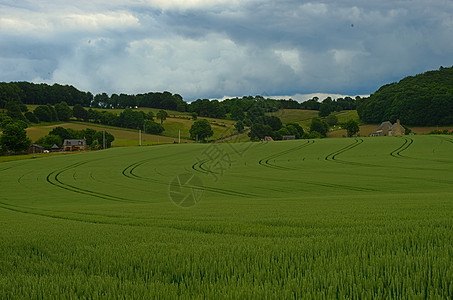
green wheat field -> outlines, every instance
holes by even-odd
[[[231,299],[286,298],[428,298],[451,299],[453,294],[453,139],[446,136],[408,136],[398,137],[350,138],[259,143],[189,144],[118,148],[94,152],[0,163],[0,298],[91,298],[95,299],[140,298],[227,298]]]

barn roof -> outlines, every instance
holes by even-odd
[[[63,143],[64,146],[84,146],[85,144],[85,140],[83,139],[65,139]]]
[[[378,127],[376,131],[383,130],[384,127],[385,129],[385,126],[389,126],[387,127],[390,128],[392,127],[392,123],[388,121],[383,122],[379,127]]]

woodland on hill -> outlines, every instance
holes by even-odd
[[[389,120],[393,122],[397,119],[400,119],[401,123],[407,125],[429,126],[442,125],[449,125],[453,124],[453,67],[446,68],[441,67],[436,71],[429,71],[419,75],[406,77],[397,83],[388,84],[383,86],[369,97],[364,99],[360,99],[357,105],[357,111],[361,120],[366,123],[378,123]]]

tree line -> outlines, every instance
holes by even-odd
[[[187,111],[187,104],[180,95],[167,92],[152,92],[144,94],[133,95],[121,94],[113,94],[109,96],[105,93],[94,95],[90,92],[83,92],[70,85],[63,85],[57,84],[49,85],[44,83],[40,84],[25,82],[9,82],[11,83],[0,82],[0,109],[5,109],[8,102],[15,102],[20,104],[41,105],[55,105],[61,102],[65,102],[70,106],[80,105],[84,107],[111,109],[118,109],[133,108],[137,106],[142,107],[156,108],[180,111]]]

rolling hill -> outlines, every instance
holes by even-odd
[[[453,67],[447,68],[441,67],[439,70],[426,72],[422,74],[407,77],[398,82],[382,86],[379,90],[374,93],[368,98],[362,99],[359,103],[357,108],[360,118],[366,123],[378,123],[389,120],[393,122],[399,118],[403,124],[415,126],[441,126],[453,124]]]

